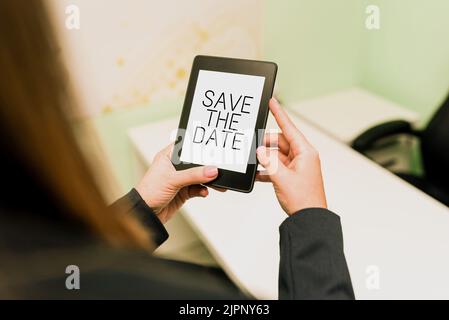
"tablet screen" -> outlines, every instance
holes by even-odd
[[[197,81],[183,143],[180,160],[184,162],[202,165],[213,165],[223,169],[242,173],[246,172],[249,156],[253,141],[256,122],[259,110],[261,96],[264,88],[265,77],[241,74],[203,70],[199,70]]]

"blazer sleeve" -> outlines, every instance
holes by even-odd
[[[133,214],[148,228],[152,237],[154,244],[158,247],[168,239],[169,235],[167,231],[155,213],[146,203],[141,197],[136,189],[132,189],[132,190],[121,198],[114,202],[111,206],[120,212],[126,213]]]
[[[355,299],[350,277],[343,250],[343,236],[339,216],[325,209],[313,208],[301,210],[288,218],[280,225],[280,257],[279,280],[279,299]]]

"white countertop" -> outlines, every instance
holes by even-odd
[[[345,251],[357,299],[386,299],[449,298],[449,209],[428,196],[352,150],[346,145],[331,138],[290,112],[294,121],[320,153],[329,208],[341,216],[345,243]],[[277,203],[271,185],[257,183],[252,193],[246,194],[229,191],[224,194],[212,191],[207,199],[192,199],[184,207],[184,216],[228,275],[242,288],[258,298],[277,298],[279,253],[279,242],[278,226],[286,217]],[[170,142],[170,133],[177,128],[178,119],[170,119],[130,130],[129,135],[134,146],[143,159],[150,165],[155,153]],[[379,289],[369,288],[366,283],[373,279],[372,270],[378,271]],[[276,128],[270,114],[268,128]]]

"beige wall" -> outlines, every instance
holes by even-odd
[[[257,58],[261,56],[263,2],[256,0],[225,1],[214,0],[181,1],[171,0],[159,1],[135,0],[131,2],[119,0],[48,0],[53,10],[58,32],[63,42],[68,64],[82,97],[83,113],[87,115],[95,115],[138,105],[142,105],[183,96],[193,57],[197,54],[205,54]],[[68,30],[65,26],[66,15],[65,9],[70,3],[79,6],[81,26],[80,30]]]

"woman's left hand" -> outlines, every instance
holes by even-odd
[[[173,144],[171,144],[157,154],[150,168],[145,175],[136,188],[139,193],[148,206],[153,209],[162,223],[166,223],[182,206],[188,199],[195,197],[208,197],[208,192],[207,187],[200,185],[214,180],[218,174],[218,169],[212,166],[196,167],[180,171],[176,171],[171,161],[171,153],[173,149]]]

